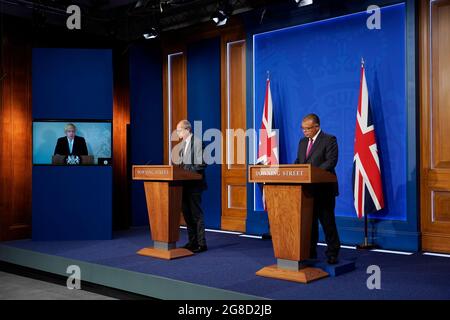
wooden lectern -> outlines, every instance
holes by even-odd
[[[277,264],[260,269],[256,274],[261,276],[305,283],[329,276],[321,269],[308,267],[304,262],[308,258],[310,253],[313,207],[313,198],[308,192],[308,185],[313,184],[336,182],[336,176],[326,171],[307,164],[301,165],[257,166],[249,166],[249,182],[256,183],[264,183],[264,190],[275,256],[277,260]]]
[[[179,239],[180,214],[182,211],[182,181],[187,180],[199,180],[203,177],[199,174],[185,170],[177,166],[163,165],[154,165],[150,166],[136,165],[132,167],[132,174],[133,180],[144,180],[144,185],[150,226],[151,234],[155,246],[141,249],[137,253],[141,255],[154,257],[164,259],[173,259],[193,255],[192,251],[182,248],[176,248],[176,243]]]

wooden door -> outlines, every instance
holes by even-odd
[[[421,120],[421,166],[420,170],[421,188],[421,218],[422,246],[423,250],[442,252],[450,252],[450,0],[422,0],[420,11],[420,38]]]
[[[180,142],[173,139],[172,135],[179,121],[187,118],[187,70],[186,53],[182,50],[173,50],[164,55],[163,70],[163,92],[164,140],[164,164],[172,164],[172,148]],[[180,225],[186,225],[182,213],[180,216]]]
[[[172,148],[179,142],[177,141],[172,141],[171,135],[179,121],[187,118],[187,82],[186,59],[186,54],[182,51],[175,51],[165,55],[163,66],[163,85],[164,129],[164,164],[170,164]]]
[[[244,38],[240,35],[227,35],[222,37],[221,54],[222,61],[221,66],[222,125],[223,142],[222,145],[222,207],[221,228],[225,230],[241,231],[245,231],[246,226],[247,204],[246,175],[246,147],[245,140],[240,139],[233,135],[227,135],[227,129],[240,130],[244,132],[246,128],[246,93],[245,50],[246,46]]]

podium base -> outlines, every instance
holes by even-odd
[[[147,256],[161,259],[170,260],[174,259],[193,255],[194,253],[187,249],[182,248],[178,248],[167,250],[158,249],[151,247],[147,247],[137,251],[137,254],[144,256]]]
[[[328,273],[320,269],[316,268],[306,267],[298,270],[291,270],[279,268],[277,265],[273,265],[262,268],[262,269],[255,273],[259,276],[272,278],[302,283],[308,283],[323,278],[328,277]]]

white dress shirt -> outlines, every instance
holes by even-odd
[[[69,152],[72,153],[73,147],[74,139],[71,139],[67,138],[69,147]]]
[[[192,137],[192,132],[185,140],[185,147],[183,153],[183,158],[184,156],[185,155],[187,151]]]

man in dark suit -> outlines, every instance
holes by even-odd
[[[79,156],[84,155],[88,155],[88,151],[85,139],[82,137],[76,136],[76,127],[73,123],[68,123],[65,127],[64,131],[66,136],[58,139],[54,152],[54,155],[62,155],[66,156],[71,155],[75,155]]]
[[[203,159],[203,146],[202,141],[195,137],[192,133],[192,128],[189,120],[183,120],[178,123],[176,131],[178,136],[182,140],[177,147],[179,151],[179,165],[186,170],[196,172],[202,175],[202,180],[185,181],[183,184],[182,209],[188,232],[189,242],[183,247],[197,253],[202,252],[207,250],[205,235],[204,215],[201,206],[201,201],[202,193],[207,187],[205,177],[205,171],[206,165]]]
[[[336,137],[325,133],[320,128],[320,120],[318,116],[314,114],[309,114],[303,118],[302,125],[302,129],[305,137],[300,140],[298,147],[297,157],[295,164],[310,164],[315,167],[321,168],[334,174],[338,159],[338,147]],[[329,264],[336,264],[340,246],[340,242],[335,220],[335,198],[338,194],[338,183],[334,183],[311,186],[311,192],[314,199],[313,216],[313,221],[311,237],[311,245],[310,258],[317,258],[316,248],[318,239],[318,222],[319,220],[324,230],[327,246],[326,254]]]

